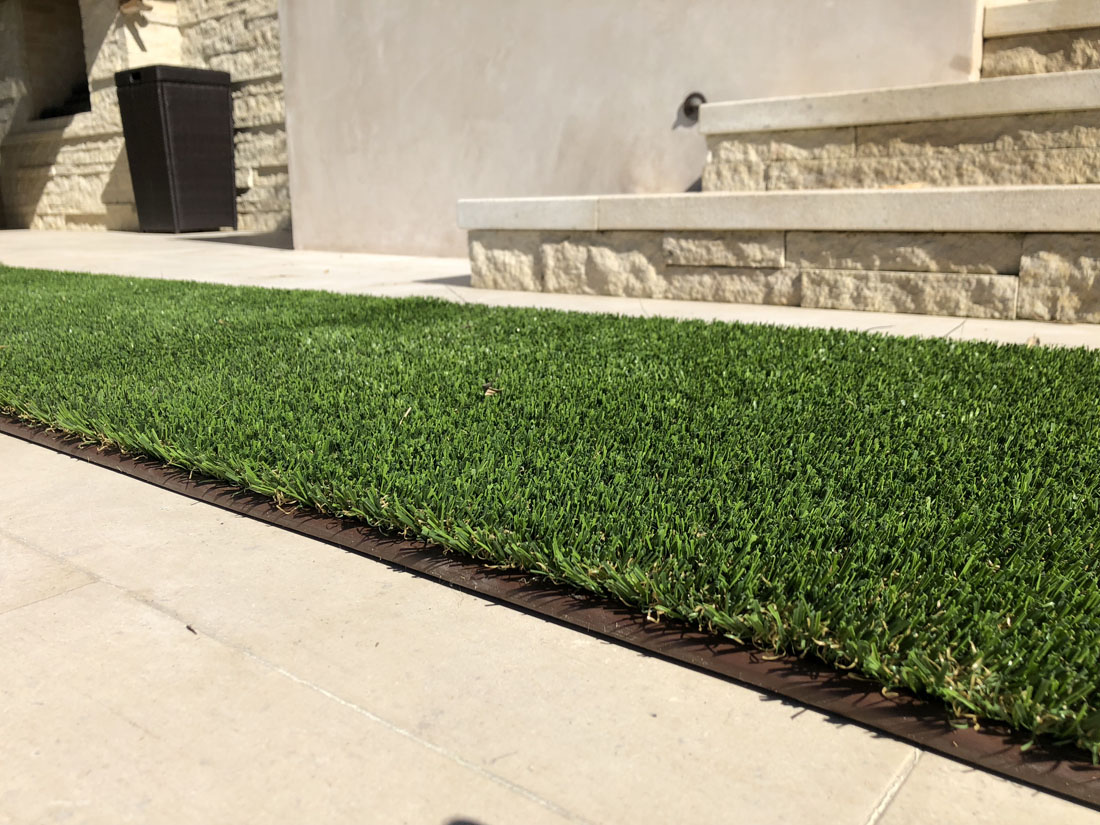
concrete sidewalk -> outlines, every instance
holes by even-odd
[[[91,233],[0,230],[0,262],[7,265],[270,287],[319,289],[386,296],[429,296],[446,300],[494,305],[527,306],[581,311],[774,324],[799,327],[832,327],[905,335],[1026,343],[1034,338],[1047,345],[1100,347],[1100,325],[1076,325],[789,307],[485,290],[471,288],[467,259],[425,258],[290,250],[288,236],[229,232],[168,235],[129,233]]]
[[[1100,814],[789,703],[592,637],[12,438],[0,435],[0,749],[0,823],[247,822],[401,823],[722,822],[899,825],[903,823],[1097,823]]]

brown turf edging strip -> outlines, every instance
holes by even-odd
[[[790,699],[800,704],[844,718],[922,748],[1100,810],[1100,772],[1082,750],[1041,741],[1025,753],[1019,749],[1029,738],[996,724],[977,730],[952,728],[941,703],[901,691],[887,698],[877,685],[820,663],[791,657],[767,658],[759,651],[674,623],[649,621],[642,613],[606,599],[580,593],[520,574],[498,570],[428,545],[390,536],[356,522],[303,511],[282,511],[272,500],[216,480],[188,473],[152,460],[83,444],[73,436],[0,415],[1,432],[218,507],[342,547],[346,550],[432,578],[525,611],[693,668]]]

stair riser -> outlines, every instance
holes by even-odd
[[[1100,234],[829,232],[721,232],[480,230],[469,233],[474,286],[501,289],[801,306],[994,318],[1100,322]]]
[[[747,191],[925,186],[1081,184],[1100,183],[1100,110],[1089,110],[807,130],[710,135],[708,161],[702,176],[705,191]]]
[[[1100,26],[1064,31],[1051,31],[985,40],[981,72],[983,78],[989,78],[1085,70],[1100,69]]]

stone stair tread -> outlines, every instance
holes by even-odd
[[[1069,185],[1065,186],[1010,186],[874,189],[797,190],[760,192],[708,192],[704,193],[527,198],[469,199],[458,201],[459,226],[467,230],[559,230],[563,231],[648,230],[785,230],[959,232],[1100,232],[1100,185]]]
[[[1100,69],[995,78],[979,81],[958,82],[739,101],[707,103],[700,108],[699,131],[705,135],[834,128],[838,127],[982,117],[1042,112],[1074,111],[1100,108]]]
[[[1100,4],[1094,0],[1042,0],[1042,2],[1024,2],[988,8],[985,13],[984,28],[984,38],[1007,37],[1026,34],[1100,26]]]

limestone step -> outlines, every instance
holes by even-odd
[[[1000,318],[1100,322],[1100,186],[1077,186],[693,194],[521,199],[466,200],[459,203],[459,224],[470,232],[470,253],[474,287],[787,305]]]
[[[988,8],[985,13],[982,78],[1100,69],[1100,3],[1095,0],[1043,0]]]
[[[744,191],[921,186],[1002,186],[1100,183],[1100,69],[866,91],[707,104],[700,109],[699,129],[707,138],[709,151],[702,184],[705,191]]]

